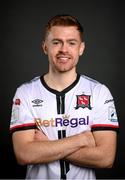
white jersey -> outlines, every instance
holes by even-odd
[[[66,137],[74,135],[87,130],[93,131],[104,130],[118,130],[118,125],[117,116],[112,95],[106,86],[100,83],[85,76],[81,75],[77,75],[77,78],[71,85],[60,92],[57,91],[48,87],[43,77],[36,77],[31,81],[22,85],[18,88],[14,97],[13,104],[11,122],[10,126],[10,130],[12,133],[16,131],[38,128],[46,134],[50,140],[57,140]],[[93,169],[82,167],[77,166],[61,160],[50,163],[44,164],[28,165],[26,179],[73,179],[96,179]]]

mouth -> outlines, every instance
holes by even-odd
[[[69,56],[64,56],[60,55],[58,56],[57,57],[57,58],[60,62],[65,63],[71,59],[71,57]]]

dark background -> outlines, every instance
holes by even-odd
[[[117,0],[77,0],[73,1],[69,0],[45,0],[47,1],[39,0],[12,0],[8,1],[2,1],[5,3],[1,7],[0,35],[1,37],[1,59],[0,98],[0,110],[1,114],[0,127],[0,179],[14,179],[24,178],[26,168],[17,164],[13,152],[11,140],[9,133],[9,127],[12,101],[16,88],[21,84],[31,79],[36,76],[38,76],[47,71],[48,65],[47,59],[43,54],[41,50],[41,45],[42,31],[44,26],[51,17],[57,14],[70,14],[76,16],[84,27],[85,31],[85,35],[86,49],[84,54],[80,60],[78,67],[78,71],[107,85],[111,91],[114,97],[118,116],[120,124],[120,131],[118,137],[118,146],[115,164],[112,169],[105,170],[96,170],[97,178],[101,178],[120,179],[125,178],[125,144],[124,140],[125,124],[125,82],[124,78],[125,54],[124,46],[125,40],[125,26],[124,13],[125,7],[124,2]]]

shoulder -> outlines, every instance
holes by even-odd
[[[90,88],[101,87],[102,85],[103,84],[98,81],[94,79],[84,75],[81,75],[81,81],[86,87]]]
[[[99,84],[100,82],[92,78],[82,74],[81,77],[84,81],[91,82],[89,83]]]
[[[40,80],[40,76],[39,76],[37,77],[36,77],[32,79],[29,81],[25,82],[19,86],[17,88],[16,92],[20,93],[24,93],[24,94],[28,92],[29,92],[33,91],[31,90],[35,88],[33,87],[36,87],[38,84]]]
[[[98,94],[99,96],[100,92],[105,94],[106,93],[110,93],[109,88],[104,84],[94,79],[84,75],[81,75],[81,82],[84,84],[82,85],[87,87],[86,88],[90,90],[92,94],[95,93],[93,94]]]

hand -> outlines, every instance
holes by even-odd
[[[47,136],[42,132],[44,131],[38,130],[36,128],[34,138],[36,141],[48,141],[49,140]]]
[[[88,147],[95,147],[96,143],[95,145],[95,140],[93,135],[92,132],[88,131],[84,131],[86,132],[82,132],[80,135],[80,140],[81,138],[80,142],[82,139],[83,146]]]

